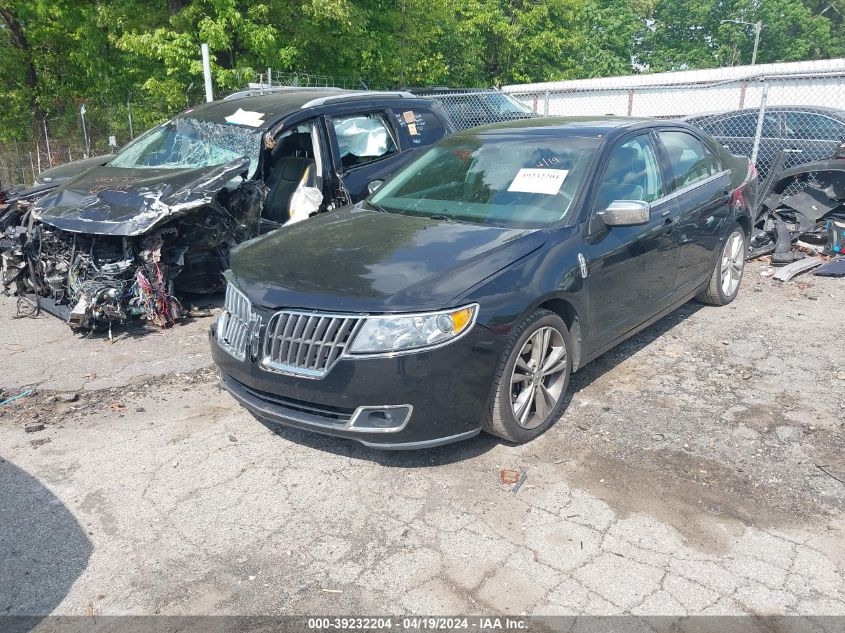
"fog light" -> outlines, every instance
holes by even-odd
[[[349,425],[352,430],[365,430],[379,432],[397,431],[404,427],[410,417],[412,409],[411,405],[399,405],[397,406],[373,407],[359,407],[353,415]]]

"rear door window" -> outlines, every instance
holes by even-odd
[[[791,139],[817,140],[840,141],[845,135],[845,124],[825,116],[807,112],[789,111],[784,114],[785,136]]]
[[[669,190],[669,193],[719,173],[720,166],[716,158],[699,139],[689,133],[678,131],[660,131],[659,136],[669,159],[673,177]]]
[[[756,136],[758,117],[758,113],[746,113],[741,115],[730,117],[724,120],[720,127],[720,135],[727,137],[752,138]],[[762,137],[769,138],[777,138],[779,135],[778,124],[778,116],[772,113],[765,113],[763,122]]]
[[[386,119],[386,115],[380,112],[358,113],[333,117],[332,121],[342,168],[347,169],[370,163],[399,151],[391,129]]]
[[[418,147],[432,145],[447,135],[447,131],[440,117],[430,110],[422,108],[393,109],[394,120],[399,134],[401,144],[403,148]]]

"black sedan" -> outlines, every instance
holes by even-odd
[[[724,305],[736,298],[741,278],[757,181],[747,159],[735,157],[707,136],[687,124],[638,119],[599,118],[595,119],[537,119],[478,128],[445,139],[387,182],[368,200],[274,232],[235,249],[232,259],[225,308],[210,334],[213,355],[227,390],[260,419],[354,439],[379,448],[424,448],[472,437],[483,430],[516,443],[531,440],[549,428],[563,413],[570,373],[694,297],[713,305]]]
[[[834,155],[845,140],[845,110],[822,107],[798,106],[772,106],[765,110],[761,124],[761,132],[756,165],[761,178],[765,177],[777,154],[783,152],[782,170],[809,162],[827,159]],[[685,118],[687,122],[697,126],[709,134],[735,154],[752,156],[760,114],[759,107],[729,113],[702,115]]]

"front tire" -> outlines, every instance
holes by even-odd
[[[568,328],[559,315],[545,309],[536,309],[515,327],[496,373],[488,414],[482,422],[482,427],[486,432],[512,442],[522,443],[535,439],[555,423],[564,411],[572,364],[572,343]]]
[[[706,288],[696,296],[696,300],[705,304],[717,306],[723,306],[732,302],[737,296],[745,265],[745,258],[747,250],[747,238],[743,228],[736,224],[725,241]]]

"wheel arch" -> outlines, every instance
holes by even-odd
[[[574,372],[580,367],[582,341],[580,315],[575,305],[570,301],[561,297],[553,297],[545,300],[537,305],[536,308],[543,308],[555,313],[562,318],[569,331],[573,347],[572,370]]]
[[[746,214],[742,213],[738,213],[736,217],[736,221],[740,226],[743,230],[747,238],[751,236],[752,229],[752,225],[750,217]]]

